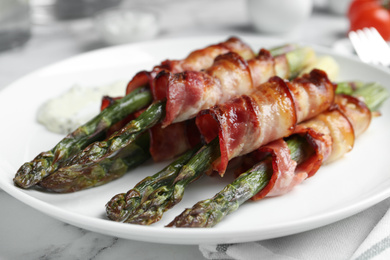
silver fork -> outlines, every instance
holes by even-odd
[[[349,32],[349,38],[356,52],[359,57],[363,62],[382,65],[386,66],[390,66],[390,47],[387,43],[381,36],[376,29],[371,27],[372,28],[365,28],[361,30],[353,31]]]

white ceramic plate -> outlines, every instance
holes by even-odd
[[[40,152],[50,149],[63,137],[46,131],[44,127],[36,123],[36,113],[38,108],[44,101],[61,93],[74,84],[93,86],[110,83],[119,79],[130,79],[138,70],[147,69],[167,58],[180,58],[186,56],[191,50],[221,41],[228,37],[215,37],[192,38],[156,41],[105,49],[81,55],[35,72],[19,80],[0,93],[0,116],[2,141],[0,148],[0,187],[19,200],[57,219],[85,229],[124,238],[153,242],[179,244],[226,243],[250,241],[279,237],[308,230],[328,224],[350,216],[371,206],[390,196],[390,164],[386,156],[390,145],[389,131],[390,127],[390,101],[382,108],[383,116],[375,119],[367,132],[357,141],[353,150],[341,160],[323,167],[314,177],[306,181],[287,195],[244,204],[239,210],[227,217],[214,228],[204,229],[173,229],[164,227],[178,214],[198,201],[212,196],[231,180],[228,176],[223,179],[205,177],[189,187],[182,202],[174,208],[166,213],[160,223],[150,226],[142,226],[112,222],[105,217],[105,203],[115,194],[126,191],[134,186],[136,182],[162,168],[166,164],[156,164],[137,168],[120,179],[99,187],[71,194],[54,194],[31,190],[24,190],[14,186],[12,180],[15,173],[21,164],[32,159]],[[336,58],[341,67],[340,80],[354,80],[377,81],[385,85],[390,83],[390,75],[388,71],[361,63],[354,59],[337,55],[326,49],[315,47],[318,53],[331,54]],[[267,47],[282,43],[276,40],[250,36],[242,38],[257,50],[261,47]]]

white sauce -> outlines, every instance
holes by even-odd
[[[46,127],[50,131],[61,134],[67,134],[79,127],[95,116],[100,112],[101,101],[103,96],[106,95],[113,97],[124,96],[127,82],[125,81],[120,81],[112,84],[96,87],[84,87],[77,85],[75,85],[66,92],[59,96],[49,100],[40,107],[37,113],[37,121]]]

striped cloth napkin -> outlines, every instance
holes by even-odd
[[[274,239],[252,242],[236,244],[200,245],[199,248],[206,259],[238,259],[247,260],[256,259],[279,260],[302,260],[323,259],[342,260],[346,259],[361,260],[390,260],[390,198],[360,213],[348,218],[326,226],[302,233]]]

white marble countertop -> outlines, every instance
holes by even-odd
[[[0,190],[0,200],[2,207],[0,218],[0,259],[172,259],[205,259],[196,245],[179,245],[155,244],[121,239],[84,230],[61,222],[33,209]],[[0,89],[28,73],[66,58],[91,50],[106,46],[92,33],[84,33],[92,25],[87,19],[78,21],[54,23],[47,25],[34,26],[31,40],[23,47],[0,53]],[[197,1],[172,1],[164,1],[165,15],[162,20],[163,30],[158,37],[162,38],[181,37],[199,35],[222,34],[231,35],[235,33],[255,33],[252,29],[246,14],[245,1],[241,0],[217,0],[202,12]],[[294,40],[331,47],[336,41],[345,37],[348,27],[348,22],[345,17],[334,15],[317,7],[310,18],[296,34],[287,36]],[[188,13],[184,12],[189,7],[198,9]],[[217,12],[223,6],[225,12]],[[177,23],[176,19],[180,19],[181,23]]]

